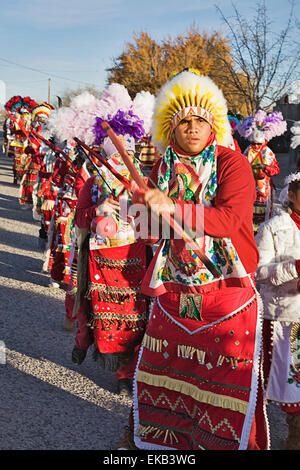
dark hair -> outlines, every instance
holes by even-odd
[[[290,182],[288,187],[288,191],[293,193],[295,195],[299,188],[300,190],[300,179],[298,180],[292,181]],[[288,210],[293,210],[293,204],[291,200],[289,198],[287,206]]]
[[[289,184],[288,191],[290,191],[294,193],[294,194],[296,193],[299,188],[300,190],[300,178],[299,180],[295,180],[290,182]]]

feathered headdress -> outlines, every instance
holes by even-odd
[[[281,191],[278,198],[281,203],[284,207],[287,207],[288,206],[290,201],[289,200],[288,194],[290,182],[291,183],[295,181],[299,181],[300,179],[300,172],[295,172],[297,173],[292,173],[285,178],[284,182],[285,186],[284,187]]]
[[[119,135],[125,135],[131,138],[141,138],[144,134],[143,122],[139,117],[134,114],[132,107],[132,101],[126,88],[122,85],[115,83],[110,85],[101,93],[99,98],[86,91],[72,99],[69,107],[62,107],[52,113],[49,119],[48,127],[59,139],[71,141],[75,136],[89,146],[98,146],[102,144],[105,138],[109,140],[101,125],[102,121],[107,121],[115,132]]]
[[[152,143],[151,140],[151,131],[153,119],[153,115],[155,103],[155,96],[148,91],[142,91],[137,94],[133,100],[133,110],[134,114],[138,115],[143,121],[144,125],[145,134],[140,141],[139,158],[140,162],[145,166],[152,167],[156,161],[160,158],[160,154]]]
[[[87,91],[86,91],[76,96],[70,101],[70,106],[63,106],[53,112],[52,112],[47,125],[50,131],[61,140],[72,141],[76,137],[83,141],[86,145],[91,146],[94,144],[95,138],[93,127],[96,117],[101,111],[99,105],[99,100],[93,95]]]
[[[234,132],[237,130],[237,126],[241,124],[241,120],[235,115],[228,113],[228,119],[233,133]]]
[[[273,138],[282,135],[287,129],[287,125],[283,118],[282,113],[278,111],[268,114],[262,110],[258,110],[254,116],[245,118],[243,122],[236,127],[240,135],[249,140],[254,141],[255,132],[259,131],[260,134],[263,135],[265,141],[269,141]]]
[[[155,96],[150,93],[151,92],[146,91],[138,92],[133,100],[132,108],[134,114],[138,116],[143,122],[143,126],[145,133],[145,135],[149,135],[151,131],[155,101]]]
[[[156,99],[154,113],[152,132],[152,139],[155,146],[163,153],[170,142],[170,138],[173,131],[179,122],[188,115],[197,115],[208,121],[211,125],[216,137],[217,143],[226,146],[231,142],[231,129],[227,115],[227,104],[222,92],[209,77],[201,76],[199,71],[193,69],[191,70],[185,70],[174,76],[162,87]]]
[[[290,129],[293,135],[291,139],[291,148],[294,149],[300,145],[300,121],[296,122],[295,123]]]
[[[99,101],[100,113],[96,118],[94,126],[95,141],[96,145],[100,145],[107,136],[101,125],[103,121],[106,121],[117,135],[128,136],[136,140],[140,140],[145,135],[144,121],[133,111],[133,103],[127,90],[124,86],[116,83],[113,83],[107,87],[101,95]]]
[[[7,111],[12,113],[19,112],[23,109],[23,110],[28,112],[31,113],[33,108],[38,104],[32,99],[28,96],[23,98],[19,95],[15,95],[8,100],[4,106],[6,110]]]
[[[46,102],[44,102],[40,104],[36,104],[36,105],[32,111],[32,116],[33,120],[35,120],[39,118],[44,118],[48,119],[50,116],[52,110],[54,110],[54,107],[50,104]]]

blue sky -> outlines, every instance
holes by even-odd
[[[169,35],[173,37],[186,31],[193,22],[202,30],[211,33],[215,31],[226,32],[225,27],[215,7],[216,3],[227,17],[233,14],[232,0],[194,0],[188,3],[181,0],[151,0],[146,2],[142,0],[14,0],[6,1],[2,0],[0,6],[1,23],[0,40],[2,44],[0,58],[0,79],[5,83],[7,99],[16,94],[24,96],[28,95],[37,101],[48,100],[48,79],[51,78],[51,101],[56,105],[56,95],[62,96],[66,91],[91,84],[100,90],[106,85],[107,73],[105,69],[112,66],[112,60],[123,52],[127,42],[132,42],[133,32],[147,31],[158,42]],[[281,0],[265,0],[273,30],[278,32],[287,18],[288,12],[287,4]],[[256,2],[248,0],[233,1],[241,13],[246,17],[254,15]],[[300,19],[300,0],[296,0],[296,16]]]

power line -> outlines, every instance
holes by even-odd
[[[9,84],[25,84],[23,85],[34,83],[38,83],[47,81],[47,80],[45,77],[44,79],[35,80],[25,81],[22,80],[22,81],[17,80],[19,81],[11,80],[9,82]]]
[[[46,72],[35,68],[14,62],[7,59],[3,58],[0,57],[0,60],[13,65],[32,71],[39,73],[55,78],[73,82],[81,84],[91,85],[92,86],[96,84],[88,82],[80,81],[64,77],[59,76],[55,74],[49,73],[51,72]]]

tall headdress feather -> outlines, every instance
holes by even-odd
[[[171,135],[176,126],[185,116],[193,114],[200,116],[210,123],[216,136],[217,143],[226,146],[231,143],[231,129],[227,115],[227,104],[222,92],[209,77],[203,76],[196,70],[192,69],[190,70],[185,70],[173,76],[161,89],[156,99],[154,110],[154,115],[152,129],[152,140],[155,146],[163,153],[170,142]]]

